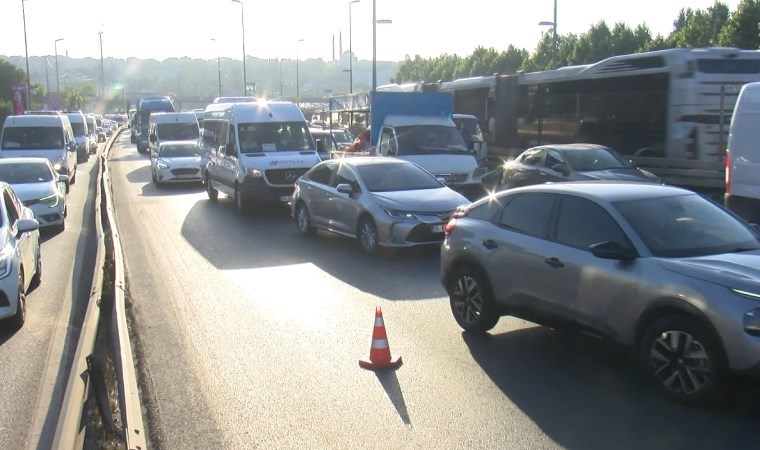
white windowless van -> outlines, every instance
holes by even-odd
[[[729,133],[726,161],[726,184],[724,200],[725,206],[750,222],[760,224],[760,81],[744,85],[739,94],[733,113]]]

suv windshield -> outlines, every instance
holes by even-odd
[[[711,202],[695,194],[688,195],[653,198],[617,202],[613,203],[642,239],[654,256],[661,257],[691,257],[760,249],[760,242],[756,236],[749,228],[719,207]]]
[[[412,190],[433,189],[441,188],[443,185],[434,177],[426,171],[411,163],[400,163],[363,164],[356,167],[368,190],[372,192],[387,192]]]
[[[53,180],[52,174],[49,168],[46,164],[36,163],[9,163],[7,164],[0,164],[0,180],[9,184],[23,184],[49,182]]]
[[[194,140],[199,138],[199,129],[196,121],[191,123],[166,123],[157,125],[157,137],[161,140]]]
[[[299,122],[274,122],[270,123],[244,123],[238,125],[238,134],[242,153],[253,153],[287,151],[304,151],[315,150],[315,145],[305,123]]]
[[[3,132],[1,148],[4,150],[32,150],[55,149],[63,148],[63,132],[61,127],[48,127],[40,126],[38,127],[6,127]]]
[[[73,134],[76,136],[84,136],[85,134],[85,127],[84,123],[78,122],[73,122],[71,123]]]
[[[398,140],[397,156],[408,155],[441,154],[441,153],[462,154],[470,154],[465,144],[461,135],[455,127],[444,126],[440,125],[418,125],[416,126],[404,126],[395,128]]]

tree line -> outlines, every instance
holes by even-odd
[[[553,37],[551,32],[543,32],[534,53],[511,45],[504,51],[498,51],[493,48],[478,47],[468,56],[445,54],[433,58],[411,57],[407,55],[392,81],[396,83],[446,81],[465,77],[515,73],[519,71],[532,72],[566,66],[593,63],[612,56],[672,48],[693,48],[717,46],[756,50],[760,47],[760,0],[742,0],[732,12],[725,4],[718,1],[706,9],[683,8],[673,23],[673,30],[666,36],[654,35],[644,23],[633,28],[618,22],[612,28],[604,21],[593,24],[586,33],[557,35],[557,45],[554,64],[552,68]]]

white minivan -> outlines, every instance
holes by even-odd
[[[77,156],[77,149],[71,124],[67,115],[58,114],[56,115],[34,115],[10,116],[6,118],[0,139],[0,157],[42,157],[48,159],[53,165],[57,172],[68,176],[67,193],[70,185],[76,182]]]
[[[157,112],[151,114],[148,128],[149,138],[149,142],[148,146],[150,155],[154,156],[162,142],[171,141],[186,141],[199,139],[199,126],[196,115],[192,112]]]
[[[238,213],[245,214],[253,202],[289,202],[293,195],[295,180],[320,161],[316,147],[302,112],[293,102],[261,101],[245,103],[208,105],[203,123],[216,123],[214,135],[220,145],[208,155],[204,181],[209,198],[215,201],[219,192],[234,198]]]
[[[760,81],[744,85],[739,94],[733,113],[729,133],[726,161],[726,183],[724,199],[724,205],[749,222],[760,224]]]

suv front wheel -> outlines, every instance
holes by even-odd
[[[644,334],[639,347],[639,357],[645,371],[660,392],[673,401],[687,404],[706,403],[716,400],[721,390],[726,371],[725,359],[719,342],[708,328],[696,319],[685,314],[667,316],[656,321],[649,326]]]

